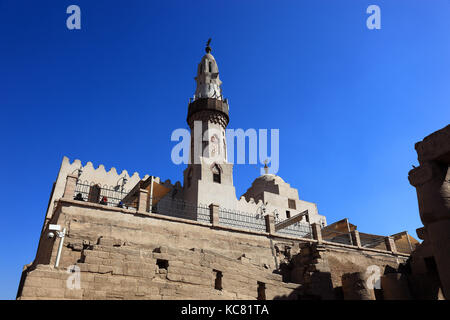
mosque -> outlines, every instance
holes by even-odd
[[[196,91],[188,106],[187,122],[192,132],[201,127],[201,134],[191,134],[189,162],[183,174],[183,182],[172,182],[153,175],[130,174],[125,170],[119,173],[114,167],[107,171],[103,165],[96,167],[89,161],[84,166],[80,160],[71,161],[65,156],[50,195],[35,260],[23,268],[17,299],[307,299],[349,299],[440,298],[442,294],[433,264],[430,242],[420,243],[405,231],[387,236],[362,233],[347,218],[327,225],[326,217],[318,213],[317,204],[300,199],[298,191],[279,176],[270,173],[266,162],[265,173],[255,179],[245,193],[237,199],[233,178],[233,164],[228,161],[226,129],[230,119],[229,105],[222,92],[218,66],[208,40],[205,53],[197,67]],[[427,260],[428,269],[423,266]]]

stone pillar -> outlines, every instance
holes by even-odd
[[[321,228],[320,224],[314,223],[312,224],[311,225],[313,239],[317,240],[319,243],[323,241],[322,236]]]
[[[351,232],[351,237],[353,245],[359,247],[360,249],[361,245],[361,244],[359,232],[360,231],[354,230],[352,231]]]
[[[214,226],[218,226],[219,224],[219,205],[215,204],[210,204],[209,209],[210,207],[210,223]]]
[[[408,177],[409,181],[416,189],[420,216],[425,228],[425,232],[428,240],[432,248],[434,258],[436,262],[438,276],[441,283],[444,296],[450,301],[450,192],[450,125],[447,126],[429,135],[415,145],[420,166],[415,168],[410,171]]]
[[[75,196],[75,192],[77,180],[77,175],[71,174],[72,175],[68,175],[66,179],[66,183],[63,196],[64,199],[69,199],[73,200],[74,196]]]
[[[368,280],[369,274],[365,272],[356,272],[354,273],[347,273],[342,276],[342,287],[345,300],[375,300],[375,294],[374,289],[371,289],[368,284]]]
[[[442,285],[442,290],[444,295],[447,300],[450,300],[450,220],[440,220],[440,221],[428,224],[426,227],[427,237],[430,241],[433,249],[433,254],[436,264],[438,272],[438,275]]]
[[[275,232],[275,219],[273,215],[268,214],[265,216],[266,232],[268,232],[270,234],[274,234]]]
[[[394,240],[393,237],[389,236],[384,238],[385,240],[386,250],[395,253],[397,252],[396,245]]]
[[[149,203],[148,202],[149,197],[148,196],[148,191],[144,189],[140,189],[139,191],[138,202],[138,211],[141,212],[147,212]]]
[[[384,300],[410,300],[412,299],[408,285],[407,279],[400,273],[389,273],[381,277],[381,287],[383,290],[383,296]]]

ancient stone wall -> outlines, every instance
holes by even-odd
[[[67,231],[59,269],[52,268],[56,257],[58,240],[47,239],[44,234],[41,241],[45,243],[52,243],[50,252],[38,252],[38,261],[48,263],[48,265],[36,264],[26,276],[20,299],[49,298],[106,299],[122,298],[127,299],[214,299],[256,299],[258,295],[258,282],[265,285],[265,298],[272,299],[278,296],[291,295],[299,285],[283,283],[281,275],[273,274],[275,264],[269,240],[265,237],[234,232],[232,236],[227,232],[203,226],[198,223],[177,222],[175,217],[171,220],[143,217],[125,214],[118,209],[100,210],[96,204],[87,207],[73,205],[66,203],[58,206],[52,222],[66,227]],[[77,265],[81,271],[81,290],[71,290],[66,288],[66,281],[70,274],[65,271],[71,265]],[[221,273],[221,290],[215,288],[217,273]]]
[[[18,295],[20,299],[222,299],[303,299],[307,298],[324,299],[336,299],[333,288],[340,286],[340,276],[347,271],[365,271],[367,265],[395,265],[400,259],[390,253],[370,252],[349,246],[336,246],[329,244],[318,244],[316,240],[305,240],[268,234],[264,232],[247,231],[148,213],[142,214],[119,208],[107,207],[97,204],[63,199],[58,201],[50,223],[58,224],[67,229],[59,267],[54,268],[59,240],[49,239],[45,229],[41,237],[41,245],[34,262],[24,273]],[[72,275],[66,271],[71,265],[80,269],[80,289],[68,289],[66,280]]]

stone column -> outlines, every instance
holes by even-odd
[[[138,211],[141,212],[147,212],[148,208],[148,191],[144,189],[140,189],[139,191],[138,204]]]
[[[400,273],[389,273],[381,277],[381,287],[383,290],[383,296],[384,300],[412,300],[406,277]]]
[[[75,192],[77,180],[77,175],[71,174],[72,175],[68,175],[66,179],[66,183],[63,196],[64,199],[69,199],[73,200],[74,196],[75,196]]]
[[[266,231],[267,232],[270,234],[275,234],[275,219],[273,215],[269,214],[268,213],[265,217]]]
[[[389,236],[384,238],[386,247],[386,250],[395,253],[397,252],[396,245],[394,240],[393,237]]]
[[[322,235],[321,228],[320,224],[315,223],[311,224],[311,226],[313,239],[317,240],[319,244],[321,241],[322,243]]]
[[[368,284],[368,280],[369,274],[365,272],[356,272],[354,273],[347,273],[342,276],[342,287],[345,300],[375,300],[375,294],[374,289],[371,289]]]
[[[359,247],[360,249],[361,245],[361,244],[359,232],[360,231],[354,230],[352,231],[351,232],[351,237],[353,245]]]
[[[432,248],[433,254],[436,264],[439,277],[445,297],[450,300],[450,125],[447,126],[429,135],[415,145],[420,166],[410,170],[408,178],[410,183],[416,188],[420,217],[424,225],[424,233]]]
[[[215,204],[210,204],[209,209],[210,207],[210,223],[214,226],[218,226],[219,224],[219,205]]]

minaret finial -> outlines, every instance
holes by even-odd
[[[264,168],[265,174],[268,174],[269,168],[267,165],[268,161],[267,158],[264,162],[265,166],[264,164]]]
[[[212,52],[211,51],[210,43],[212,39],[210,38],[209,38],[206,45],[205,51],[208,53]]]

